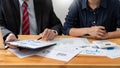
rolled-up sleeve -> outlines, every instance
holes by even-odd
[[[116,17],[117,27],[120,28],[120,0],[117,4],[116,9],[115,7],[116,11],[115,9],[116,13],[115,11],[116,15],[115,13]]]
[[[63,33],[66,35],[69,35],[69,32],[71,28],[77,28],[78,26],[78,21],[79,23],[78,18],[79,14],[78,16],[79,13],[78,12],[79,7],[78,6],[78,0],[74,0],[69,9],[68,15],[66,16],[64,25],[63,29]]]
[[[120,10],[119,13],[117,20],[117,27],[120,28]]]

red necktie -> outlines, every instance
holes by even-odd
[[[30,29],[29,16],[27,9],[28,6],[26,2],[23,2],[22,6],[23,8],[23,16],[22,20],[23,18],[22,23],[22,34],[25,35],[29,35],[30,33]]]

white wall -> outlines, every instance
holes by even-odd
[[[54,10],[57,16],[61,21],[63,23],[64,23],[66,15],[67,15],[69,6],[70,6],[73,0],[52,0],[53,2]]]

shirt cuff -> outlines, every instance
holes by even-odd
[[[58,35],[58,32],[55,30],[51,30],[57,35]]]

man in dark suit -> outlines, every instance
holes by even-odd
[[[33,35],[38,34],[36,35],[41,35],[43,39],[47,39],[50,40],[54,39],[55,36],[58,35],[62,34],[61,27],[62,29],[62,25],[60,21],[56,16],[53,10],[52,1],[50,0],[0,0],[0,26],[2,30],[3,37],[6,42],[11,41],[17,40],[17,35],[19,34],[25,34],[26,32],[27,36],[29,34]],[[29,27],[27,23],[27,25],[25,28],[24,33],[23,32],[23,25],[24,21],[26,23],[30,22],[29,23]],[[25,30],[29,30],[30,31],[25,31]],[[24,5],[22,4],[25,3]]]

